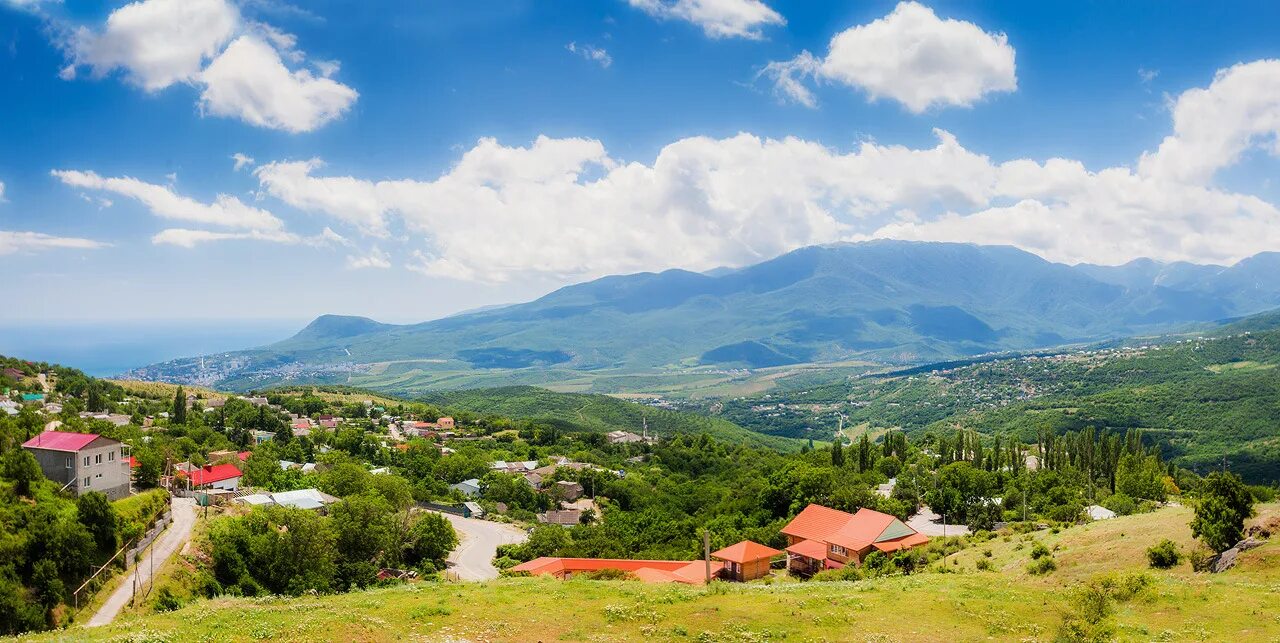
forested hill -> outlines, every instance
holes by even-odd
[[[1260,255],[1230,267],[1140,262],[1119,267],[1063,266],[1009,246],[883,241],[804,248],[752,266],[706,274],[678,270],[607,277],[558,290],[534,301],[412,325],[388,325],[357,317],[323,316],[292,338],[261,349],[158,364],[134,373],[141,378],[210,383],[282,376],[321,379],[367,371],[360,366],[426,359],[442,369],[555,369],[646,368],[691,364],[754,368],[855,358],[915,364],[1005,350],[1021,350],[1156,332],[1263,311],[1280,305],[1280,270],[1269,271],[1280,255]]]
[[[1118,432],[1138,428],[1162,449],[1166,457],[1179,465],[1202,473],[1225,465],[1254,482],[1280,482],[1280,311],[1238,320],[1209,335],[1143,345],[999,360],[888,378],[870,377],[770,395],[767,404],[759,399],[725,402],[724,417],[741,425],[784,435],[799,435],[797,427],[832,426],[835,409],[845,413],[848,425],[872,432],[897,426],[912,432],[946,432],[969,427],[989,436],[1006,434],[1033,441],[1041,428],[1061,432],[1089,427]],[[823,408],[823,418],[813,417],[809,408]]]
[[[422,400],[443,409],[508,417],[515,419],[541,421],[566,431],[604,432],[622,430],[639,434],[647,428],[650,434],[668,437],[679,434],[707,434],[722,441],[754,447],[765,447],[785,451],[799,450],[807,441],[764,434],[745,429],[725,419],[647,406],[603,395],[567,393],[559,393],[531,386],[521,386],[432,393]]]

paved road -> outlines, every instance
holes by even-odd
[[[906,524],[918,532],[928,536],[956,536],[967,535],[970,531],[968,527],[964,525],[943,524],[939,515],[935,513],[928,507],[922,505],[919,512],[909,518]]]
[[[498,545],[521,543],[527,539],[527,534],[518,528],[505,524],[463,517],[447,513],[443,515],[450,521],[459,535],[462,543],[449,555],[448,560],[452,565],[452,570],[463,580],[486,580],[498,577],[499,571],[491,564]]]
[[[189,540],[196,519],[195,502],[193,498],[174,498],[172,506],[173,510],[173,522],[153,543],[155,568],[160,569],[163,563]],[[135,568],[134,572],[129,574],[88,623],[89,627],[105,625],[111,623],[128,603],[133,592],[134,584],[134,574],[138,575],[139,588],[150,579],[152,569],[149,558],[150,553],[144,553],[143,559]]]

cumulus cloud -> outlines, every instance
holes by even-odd
[[[611,57],[605,49],[589,45],[579,45],[574,42],[570,42],[565,48],[570,52],[578,55],[587,60],[597,63],[603,68],[609,68],[613,62]]]
[[[232,157],[234,164],[233,170],[238,171],[245,167],[252,166],[255,164],[255,159],[242,153],[234,153]]]
[[[0,182],[0,203],[6,202],[5,201],[4,193],[5,191],[5,184],[2,182]]]
[[[762,27],[786,24],[786,20],[777,12],[760,0],[628,0],[629,4],[657,18],[682,20],[698,25],[710,38],[724,38],[737,37],[751,39],[763,39]]]
[[[229,0],[139,0],[113,11],[100,29],[81,27],[70,31],[62,43],[70,62],[61,74],[64,79],[75,79],[79,68],[88,68],[93,76],[99,78],[119,69],[129,82],[153,93],[180,82],[201,88],[200,107],[205,114],[236,118],[256,126],[293,132],[309,132],[342,115],[358,99],[357,91],[330,78],[339,69],[336,61],[316,61],[319,77],[304,68],[293,70],[288,65],[303,65],[307,56],[296,48],[296,38],[267,24],[247,21]]]
[[[311,131],[340,116],[354,103],[358,95],[356,91],[327,77],[318,77],[304,69],[290,71],[275,48],[255,36],[240,36],[199,75],[205,87],[199,99],[202,112],[219,116],[235,117],[257,126],[297,133]]]
[[[178,82],[188,82],[195,78],[207,60],[217,54],[237,30],[241,19],[234,6],[223,0],[147,0],[126,5],[111,13],[101,32],[82,27],[74,32],[69,45],[73,66],[88,66],[95,77],[100,77],[120,68],[128,80],[149,92],[158,91]]]
[[[6,231],[0,230],[0,255],[20,253],[29,253],[53,249],[96,249],[106,247],[110,244],[84,238],[64,237],[54,236],[42,233],[25,231]]]
[[[350,269],[364,269],[368,268],[381,269],[387,269],[391,267],[390,259],[388,255],[375,246],[365,255],[352,255],[347,257],[347,267]]]
[[[50,173],[67,185],[83,189],[109,192],[136,200],[145,205],[153,215],[163,218],[235,228],[245,228],[260,231],[280,231],[284,222],[265,210],[247,205],[232,195],[219,194],[212,203],[204,203],[177,193],[169,186],[148,183],[132,177],[105,178],[92,171],[66,170],[54,170]]]
[[[1219,71],[1208,88],[1194,88],[1184,92],[1172,102],[1173,133],[1166,137],[1156,151],[1143,155],[1139,167],[1144,175],[1182,181],[1205,182],[1219,169],[1235,164],[1244,152],[1255,147],[1263,147],[1274,155],[1280,155],[1280,60],[1271,59],[1239,64]]]
[[[803,84],[806,77],[861,89],[873,100],[884,98],[895,100],[912,112],[919,113],[936,106],[969,106],[990,93],[1015,91],[1017,85],[1015,51],[1003,33],[989,33],[973,23],[952,19],[941,19],[929,8],[915,2],[901,2],[889,15],[867,24],[850,28],[832,37],[826,57],[819,58],[806,51],[793,60],[770,63],[762,73],[773,79],[778,96],[812,107],[817,103],[810,89]]]
[[[613,159],[599,140],[538,138],[531,146],[511,147],[483,138],[448,171],[433,180],[408,179],[373,181],[350,176],[316,176],[323,165],[317,160],[268,164],[257,171],[263,190],[301,208],[377,231],[395,216],[422,244],[406,267],[425,274],[494,283],[537,275],[568,279],[677,267],[695,270],[750,264],[810,244],[873,238],[891,238],[1013,244],[1055,261],[1117,264],[1143,255],[1158,259],[1227,262],[1280,246],[1280,209],[1258,197],[1142,174],[1124,166],[1092,170],[1071,159],[997,161],[968,149],[946,131],[936,131],[937,144],[921,148],[865,142],[848,152],[797,138],[769,139],[743,133],[729,138],[690,137],[666,145],[650,163]]]

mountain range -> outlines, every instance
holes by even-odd
[[[565,287],[531,302],[481,310],[418,324],[391,325],[360,317],[323,315],[288,340],[257,349],[192,359],[168,362],[135,371],[132,376],[211,383],[263,372],[321,376],[367,365],[419,360],[460,369],[655,369],[704,365],[728,368],[759,368],[797,363],[859,359],[911,364],[1004,350],[1019,350],[1096,341],[1173,329],[1252,314],[1280,306],[1280,253],[1262,253],[1229,266],[1158,262],[1144,258],[1119,266],[1058,264],[1013,247],[882,240],[808,247],[748,267],[700,273],[681,270],[613,276]]]

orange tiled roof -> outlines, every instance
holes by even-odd
[[[786,551],[792,553],[808,558],[816,560],[822,560],[826,558],[827,554],[827,545],[823,542],[816,540],[804,540],[787,548]]]
[[[917,532],[903,537],[891,540],[874,543],[874,547],[879,550],[887,553],[926,544],[930,539],[925,535]]]
[[[781,530],[783,534],[809,540],[820,540],[825,542],[827,537],[842,528],[853,516],[845,512],[814,504],[810,504],[803,510],[787,525]]]
[[[861,508],[838,530],[827,537],[826,542],[844,547],[850,550],[861,550],[872,544],[896,518],[893,516],[865,508]]]
[[[784,552],[749,540],[745,540],[712,553],[712,557],[741,564],[745,562],[771,558]]]
[[[515,572],[526,572],[532,575],[557,574],[565,572],[576,573],[613,569],[630,572],[646,582],[678,582],[688,584],[702,584],[705,579],[705,561],[697,561],[568,558],[542,557],[520,564],[511,569]],[[712,561],[711,570],[713,576],[719,573],[725,565],[721,562]]]

